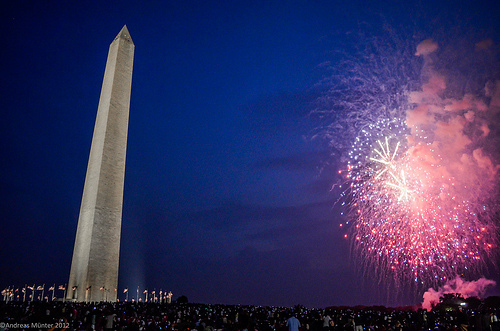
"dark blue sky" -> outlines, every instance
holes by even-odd
[[[330,190],[337,168],[324,141],[310,140],[318,123],[309,115],[320,93],[317,83],[328,74],[319,64],[336,59],[335,52],[364,26],[376,35],[386,21],[398,29],[418,30],[423,36],[435,27],[445,30],[458,24],[487,33],[499,31],[500,15],[494,1],[468,1],[456,8],[456,1],[425,3],[387,1],[279,1],[165,1],[4,1],[0,6],[1,39],[0,138],[1,155],[0,170],[0,286],[67,282],[88,156],[109,43],[126,23],[136,46],[132,90],[125,185],[119,287],[172,290],[174,297],[185,294],[192,302],[322,306],[388,303],[370,281],[356,272],[334,203],[338,195]],[[413,303],[414,299],[402,298],[396,303]]]

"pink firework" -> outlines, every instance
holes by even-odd
[[[382,116],[375,121],[361,124],[359,132],[351,144],[346,170],[340,172],[344,178],[343,199],[351,217],[349,238],[365,267],[376,271],[381,278],[393,275],[400,284],[411,280],[423,286],[431,286],[440,284],[459,275],[474,276],[481,273],[491,260],[497,256],[499,240],[498,177],[500,167],[486,147],[497,139],[491,131],[500,103],[500,82],[486,81],[482,89],[475,94],[452,95],[447,85],[451,78],[435,68],[438,44],[429,38],[419,44],[415,56],[422,61],[422,72],[426,72],[422,86],[402,93],[404,100],[391,118]],[[385,109],[379,105],[377,109]]]

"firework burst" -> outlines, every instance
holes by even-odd
[[[491,114],[498,111],[495,105],[500,101],[500,82],[475,94],[468,93],[452,98],[447,96],[447,79],[437,71],[432,57],[438,49],[438,44],[429,39],[419,44],[415,55],[421,62],[420,72],[426,72],[424,83],[418,86],[400,69],[389,70],[399,74],[386,79],[395,84],[387,96],[371,96],[373,103],[355,104],[370,108],[368,114],[348,99],[337,104],[345,119],[336,118],[328,127],[329,135],[333,136],[347,126],[346,132],[355,131],[346,162],[346,169],[338,172],[343,176],[342,201],[348,210],[350,230],[349,234],[355,251],[366,268],[375,269],[381,278],[394,275],[400,285],[412,281],[424,287],[441,284],[458,275],[478,275],[498,251],[498,166],[486,150],[490,138]],[[376,90],[375,83],[358,77],[353,81],[364,81],[361,85]],[[370,60],[376,71],[380,71],[379,62]],[[405,68],[415,68],[416,63],[410,62]],[[355,95],[361,92],[356,84],[354,88]],[[397,82],[405,82],[398,89]],[[333,88],[334,94],[340,90]],[[359,76],[371,76],[363,73]]]
[[[473,263],[487,255],[496,242],[496,238],[489,232],[491,225],[480,217],[480,208],[487,208],[485,204],[478,204],[478,199],[471,200],[467,193],[456,187],[457,183],[452,177],[436,179],[435,174],[429,171],[429,167],[439,173],[440,164],[445,161],[436,156],[436,163],[428,165],[410,152],[412,147],[402,143],[395,137],[383,136],[374,138],[366,131],[366,135],[356,140],[352,147],[346,175],[349,188],[343,193],[346,200],[350,201],[351,215],[355,215],[351,236],[354,240],[354,246],[364,259],[396,274],[398,279],[405,280],[410,278],[419,283],[429,282],[431,276],[437,282],[445,280],[457,274],[462,274],[479,263]],[[407,140],[402,124],[389,123],[388,129],[399,127],[399,139]]]

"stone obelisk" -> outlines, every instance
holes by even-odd
[[[77,301],[116,301],[117,295],[119,260],[125,166],[132,76],[134,50],[135,46],[125,25],[111,44],[109,50],[97,113],[81,204],[66,299]]]

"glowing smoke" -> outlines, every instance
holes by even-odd
[[[430,54],[434,52],[438,49],[438,44],[431,39],[427,39],[423,41],[417,46],[417,50],[415,54],[415,55],[419,56],[422,55],[426,55]]]
[[[454,294],[459,293],[464,298],[475,297],[482,298],[488,288],[496,286],[496,281],[481,278],[476,281],[467,282],[459,277],[457,277],[436,290],[429,288],[423,295],[424,302],[422,304],[422,308],[430,311],[434,306],[440,302],[440,298],[447,294]]]

